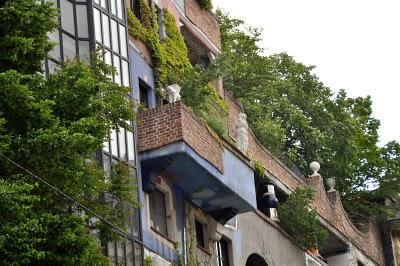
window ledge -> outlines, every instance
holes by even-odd
[[[212,256],[211,252],[210,252],[205,248],[197,244],[198,245],[196,245],[198,249],[199,249],[203,252],[210,256],[211,257]]]
[[[152,226],[149,228],[156,234],[160,236],[164,239],[170,243],[175,247],[175,243],[176,245],[175,241],[174,241],[164,234],[160,232],[155,228]]]

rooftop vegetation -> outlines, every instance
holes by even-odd
[[[400,189],[400,144],[396,141],[392,141],[381,147],[378,142],[379,121],[372,116],[372,101],[370,97],[350,98],[343,89],[335,94],[330,88],[323,84],[313,72],[314,66],[304,65],[285,53],[266,55],[260,44],[262,30],[245,25],[243,21],[231,18],[226,14],[216,11],[220,24],[222,44],[221,54],[214,63],[214,69],[223,77],[224,87],[242,102],[252,130],[262,144],[269,150],[284,161],[286,157],[298,165],[303,173],[308,173],[308,164],[315,160],[321,163],[320,173],[324,178],[335,177],[345,208],[351,214],[366,216],[377,216],[381,214],[392,214],[399,211],[399,205],[384,206],[380,203],[382,198],[390,198],[398,201]]]
[[[205,120],[210,127],[220,136],[225,135],[227,128],[227,104],[218,95],[214,88],[210,85],[210,81],[217,78],[215,71],[202,65],[192,66],[189,60],[187,47],[177,25],[175,18],[165,8],[163,11],[167,36],[163,39],[160,38],[157,16],[155,9],[150,7],[147,1],[140,0],[141,17],[140,21],[129,9],[128,14],[129,31],[131,35],[144,42],[148,49],[151,51],[156,80],[156,86],[161,87],[177,83],[182,87],[181,96],[184,103],[199,117]]]

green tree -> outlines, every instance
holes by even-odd
[[[45,78],[41,71],[44,60],[52,45],[46,34],[56,28],[57,12],[45,1],[28,0],[14,1],[9,0],[0,3],[0,107],[0,153],[16,162],[60,189],[84,205],[90,208],[123,229],[131,207],[135,205],[135,186],[130,169],[126,163],[116,164],[109,173],[104,172],[96,157],[111,129],[124,128],[131,130],[126,122],[134,118],[132,101],[126,96],[130,89],[121,87],[110,80],[113,70],[94,56],[90,66],[76,61],[71,61],[61,65],[56,73]],[[117,237],[101,221],[92,217],[90,213],[86,213],[76,204],[56,193],[43,183],[38,182],[25,172],[1,158],[0,163],[0,221],[0,252],[1,264],[10,265],[30,264],[47,265],[106,265],[110,262],[102,253],[97,241],[90,234],[100,229],[104,239]]]
[[[218,10],[217,14],[221,23],[222,52],[215,65],[224,80],[225,88],[242,101],[252,129],[259,140],[270,150],[288,164],[292,161],[305,173],[309,172],[308,164],[315,159],[321,163],[321,173],[325,178],[333,176],[337,181],[337,187],[341,194],[345,207],[350,213],[365,215],[378,214],[383,211],[389,211],[393,207],[385,208],[377,203],[379,199],[389,195],[384,187],[398,187],[395,180],[387,177],[386,172],[391,172],[390,168],[394,164],[385,164],[383,155],[385,151],[378,146],[378,135],[379,121],[372,117],[372,102],[370,97],[349,98],[342,89],[335,96],[331,89],[324,85],[313,72],[314,67],[297,62],[290,56],[284,53],[265,56],[259,44],[260,38],[260,30],[245,26],[243,21],[230,18]],[[392,191],[390,195],[398,195]]]
[[[305,188],[303,189],[297,188],[289,197],[286,202],[279,206],[279,216],[281,225],[297,240],[299,244],[307,248],[314,246],[321,248],[324,246],[328,236],[328,231],[319,223],[317,212],[309,207],[315,196],[315,192],[310,188]]]

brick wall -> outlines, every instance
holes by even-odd
[[[223,166],[222,157],[223,149],[215,134],[211,132],[205,123],[194,116],[187,107],[180,102],[165,105],[139,113],[137,117],[138,125],[139,152],[160,148],[160,147],[180,141],[184,141],[197,153],[203,158],[208,161],[213,165],[221,172],[223,172]]]
[[[219,24],[216,18],[208,11],[201,9],[196,0],[185,0],[185,11],[186,17],[204,33],[219,50],[221,47],[221,42]]]
[[[371,221],[365,232],[359,231],[353,224],[347,215],[342,205],[339,193],[336,191],[326,193],[323,183],[322,177],[318,175],[306,179],[308,184],[316,190],[316,198],[312,204],[312,207],[317,210],[318,214],[341,232],[361,250],[380,265],[384,264],[383,252],[380,234],[378,225]]]
[[[346,237],[356,246],[376,262],[380,265],[384,264],[382,245],[378,225],[372,222],[369,226],[367,232],[363,233],[358,230],[352,223],[344,210],[338,194],[326,193],[322,180],[320,176],[307,179],[307,184],[301,179],[295,176],[295,174],[281,162],[273,156],[261,145],[252,132],[249,133],[249,143],[248,156],[262,164],[265,169],[292,190],[300,186],[304,186],[308,185],[312,187],[316,190],[316,197],[312,205],[313,208],[317,210],[318,214],[336,229],[342,233]],[[241,105],[230,95],[226,93],[226,99],[229,106],[229,135],[234,138],[236,137],[234,126],[239,114],[242,110]]]

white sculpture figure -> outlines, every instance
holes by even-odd
[[[242,113],[241,112],[235,126],[237,138],[236,143],[237,148],[244,153],[247,151],[249,143],[248,142],[248,124],[246,120],[247,118],[246,114]]]
[[[335,188],[336,182],[334,178],[332,177],[328,178],[327,177],[326,183],[327,181],[327,186],[328,184],[329,188],[328,192],[332,192],[336,191]]]
[[[172,102],[179,101],[181,99],[180,92],[181,88],[178,84],[174,84],[166,87],[167,99],[169,103],[174,103]]]
[[[314,162],[311,162],[309,166],[312,172],[312,175],[310,176],[317,176],[319,175],[318,171],[320,170],[320,164],[316,161],[312,161]]]

